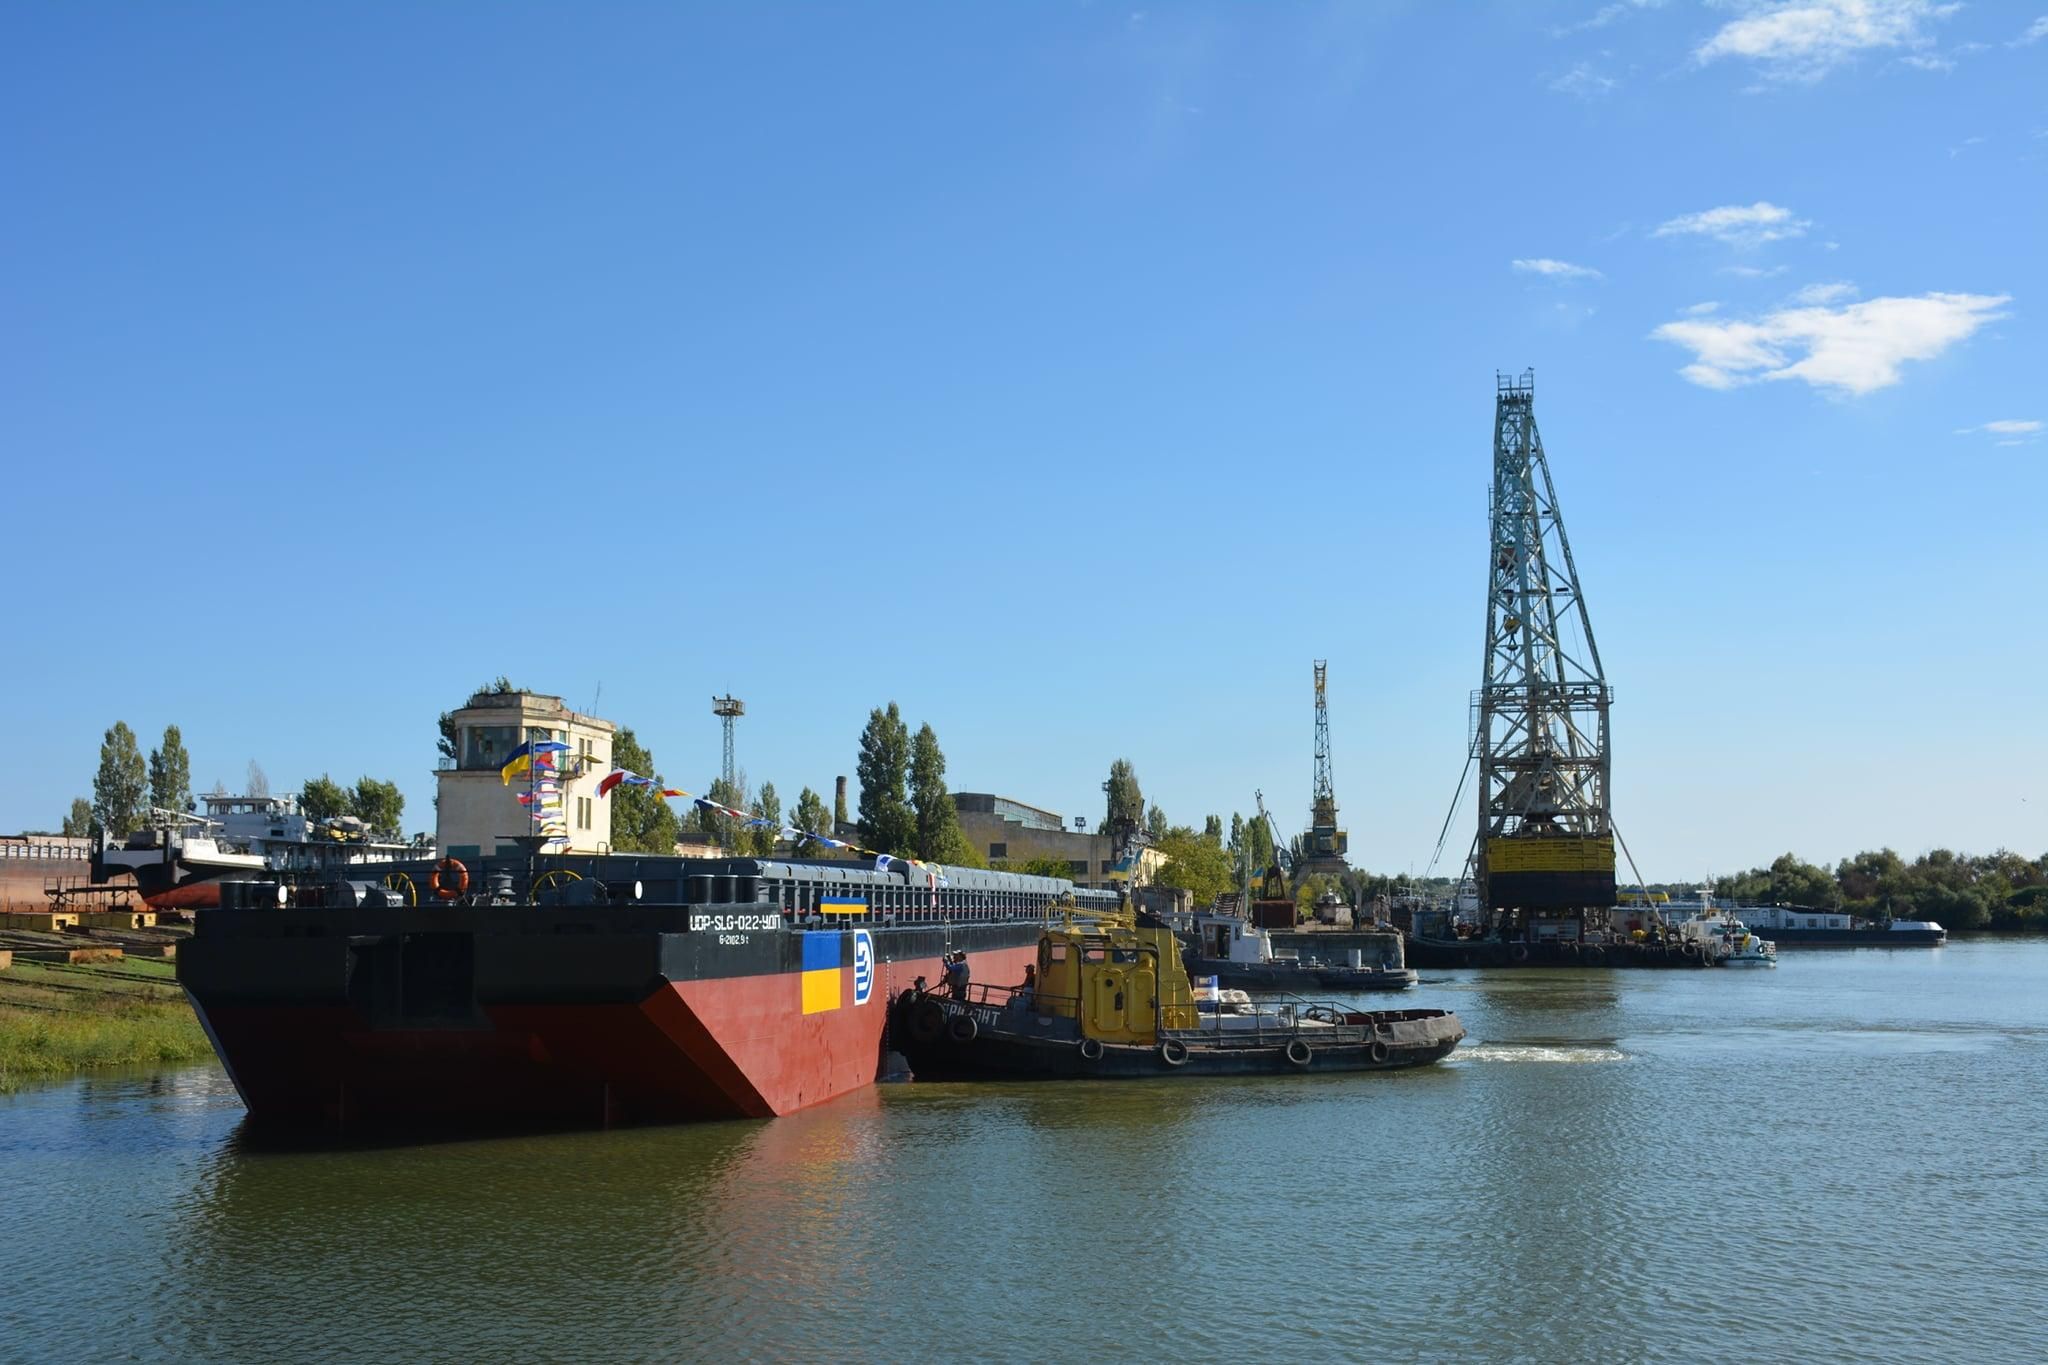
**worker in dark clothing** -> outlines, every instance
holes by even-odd
[[[953,999],[963,1001],[967,999],[970,977],[970,970],[965,950],[955,952],[951,955],[946,971],[947,979]]]
[[[1012,1006],[1020,1012],[1028,1012],[1035,1007],[1036,968],[1034,964],[1027,964],[1022,984],[1012,996]]]

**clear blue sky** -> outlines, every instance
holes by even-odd
[[[671,782],[699,788],[719,761],[713,692],[742,695],[741,764],[785,796],[849,772],[867,709],[892,698],[940,733],[955,789],[992,790],[1098,820],[1107,765],[1123,755],[1175,820],[1248,809],[1259,786],[1286,827],[1305,824],[1311,778],[1310,660],[1329,659],[1337,794],[1363,866],[1421,870],[1457,780],[1480,657],[1494,371],[1536,367],[1537,408],[1616,701],[1616,814],[1647,875],[1668,878],[1871,846],[2048,849],[2042,514],[2048,502],[2048,6],[1859,0],[1743,5],[1574,2],[1494,5],[8,6],[0,50],[0,398],[12,615],[0,692],[16,732],[0,828],[49,827],[90,783],[104,727],[182,725],[201,788],[260,761],[277,789],[321,773],[396,777],[414,827],[430,825],[435,715],[499,672],[638,728]]]

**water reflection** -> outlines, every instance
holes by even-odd
[[[2036,1131],[2048,1068],[2048,943],[1973,968],[1967,947],[1901,990],[1899,962],[1781,969],[1798,991],[1700,973],[1460,975],[1427,999],[1456,1006],[1491,1059],[1392,1075],[1086,1085],[891,1086],[779,1121],[286,1151],[249,1140],[233,1093],[214,1068],[88,1080],[0,1099],[0,1147],[11,1185],[0,1218],[0,1355],[40,1360],[81,1354],[81,1324],[112,1353],[176,1359],[610,1357],[779,1359],[853,1354],[1293,1356],[1363,1358],[2031,1358],[2048,1286],[2048,1159]],[[1698,1287],[1730,1267],[1858,1266],[1857,1276],[1784,1277],[1755,1318],[1716,1312]],[[1891,1038],[1974,1038],[1971,1049],[1831,1046],[1858,1029]],[[1896,1274],[1902,1255],[1939,1273]]]

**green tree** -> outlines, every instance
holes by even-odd
[[[805,785],[801,791],[790,821],[795,827],[808,833],[836,837],[830,826],[830,815],[821,796]],[[799,840],[796,851],[801,856],[812,856],[822,851],[822,846],[810,839]]]
[[[1075,875],[1070,863],[1066,860],[1050,857],[1036,857],[1028,859],[1014,859],[998,860],[1001,870],[1018,874],[1043,876],[1071,880]]]
[[[309,821],[316,823],[324,822],[349,813],[351,804],[349,791],[332,780],[330,776],[324,774],[317,778],[307,780],[302,786],[299,802],[301,811]]]
[[[779,839],[782,816],[780,800],[773,784],[764,782],[751,807],[754,816],[773,823],[749,831],[752,852],[755,857],[766,858],[774,856]]]
[[[1336,891],[1342,898],[1343,888],[1339,878],[1326,874],[1317,874],[1304,879],[1296,889],[1295,898],[1298,918],[1305,919],[1312,917],[1314,904],[1327,892]]]
[[[141,825],[147,790],[146,766],[134,734],[124,722],[118,721],[105,733],[93,791],[92,814],[97,824],[113,838],[122,839]]]
[[[387,839],[396,839],[401,835],[404,799],[395,782],[378,781],[365,775],[361,777],[349,796],[350,813],[363,820],[376,835]]]
[[[459,759],[456,731],[452,711],[445,711],[439,714],[437,749],[442,756],[452,761]],[[480,687],[472,693],[465,706],[474,705],[481,698],[494,695],[506,695],[525,690],[514,686],[503,674],[494,680]]]
[[[1145,805],[1133,765],[1126,758],[1113,761],[1104,789],[1106,794],[1106,811],[1101,830],[1113,850],[1120,850],[1143,828]]]
[[[923,724],[913,740],[909,773],[911,796],[915,812],[917,857],[930,861],[959,864],[968,860],[969,846],[959,824],[957,809],[944,781],[945,761],[931,725]]]
[[[1886,898],[1903,893],[1907,869],[1899,855],[1888,847],[1874,852],[1866,851],[1838,862],[1835,878],[1845,908],[1857,913],[1876,913]]]
[[[699,805],[695,812],[694,822],[697,829],[717,842],[727,855],[736,857],[751,856],[751,839],[733,818]],[[707,795],[710,801],[735,810],[746,809],[745,780],[742,774],[735,782],[729,783],[721,776],[712,780]]]
[[[68,812],[63,821],[61,831],[64,837],[73,838],[84,838],[89,835],[93,820],[92,804],[85,798],[76,796],[72,801]]]
[[[1247,819],[1234,814],[1229,849],[1232,856],[1233,886],[1241,886],[1248,882],[1256,884],[1273,864],[1273,852],[1269,829],[1266,822],[1255,816]]]
[[[1169,831],[1154,844],[1167,860],[1154,876],[1155,884],[1189,890],[1197,906],[1212,904],[1218,895],[1234,888],[1230,856],[1222,847],[1186,829]]]
[[[1169,834],[1170,828],[1167,818],[1162,808],[1155,804],[1149,808],[1146,819],[1146,831],[1153,844],[1157,844]]]
[[[178,726],[170,725],[165,728],[161,747],[150,754],[147,763],[151,805],[160,809],[185,812],[193,811],[195,805],[191,791],[190,760]]]
[[[1223,829],[1221,819],[1219,815],[1212,814],[1205,817],[1203,837],[1221,846],[1223,841]]]
[[[864,844],[878,852],[901,856],[912,856],[917,836],[916,816],[907,799],[906,790],[910,758],[910,736],[897,704],[891,701],[885,709],[874,709],[861,736],[856,769],[861,786],[858,809]]]
[[[610,843],[614,852],[672,853],[680,830],[675,814],[664,798],[645,788],[623,783],[615,787],[606,799],[610,804]],[[614,765],[654,779],[657,786],[662,785],[652,753],[640,745],[632,728],[619,728],[613,739]]]

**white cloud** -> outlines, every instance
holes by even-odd
[[[1705,301],[1684,307],[1679,311],[1684,315],[1690,317],[1698,317],[1708,315],[1717,311],[1720,306],[1719,301]]]
[[[2016,47],[2030,44],[2048,37],[2048,15],[2042,15],[2034,20],[2027,30],[2016,39],[2010,42],[2008,46]]]
[[[1518,258],[1511,262],[1512,268],[1519,273],[1534,274],[1550,278],[1564,280],[1603,279],[1602,272],[1596,269],[1549,258]]]
[[[1753,321],[1690,319],[1662,324],[1650,336],[1691,350],[1695,359],[1679,372],[1696,385],[1723,390],[1762,380],[1799,379],[1815,387],[1860,395],[1898,383],[1903,362],[1934,358],[1998,316],[2010,297],[1930,292],[1919,297],[1883,297],[1833,308],[1818,306],[1782,308]]]
[[[1846,282],[1833,282],[1811,284],[1800,289],[1792,297],[1792,303],[1799,305],[1824,305],[1834,303],[1846,298],[1854,297],[1859,291],[1854,284]]]
[[[1551,80],[1547,86],[1550,90],[1583,99],[1597,99],[1609,93],[1618,85],[1617,81],[1594,70],[1590,63],[1581,61],[1564,74]]]
[[[1667,221],[1654,230],[1653,236],[1705,235],[1733,246],[1751,247],[1778,240],[1801,236],[1811,224],[1809,220],[1796,219],[1790,210],[1763,200],[1747,206],[1728,205],[1678,217]]]
[[[2040,433],[2044,428],[2044,423],[2039,420],[2002,419],[1986,422],[1978,426],[1957,429],[1955,434],[1962,435],[1985,433],[2003,436],[2025,436]]]
[[[1814,82],[1866,50],[1878,49],[1922,49],[1934,43],[1928,26],[1953,14],[1961,5],[1930,0],[1787,0],[1749,8],[1743,16],[1730,22],[1694,50],[1694,60],[1702,65],[1727,57],[1750,60],[1775,79]]]
[[[1754,279],[1767,278],[1786,273],[1790,269],[1786,264],[1767,268],[1739,264],[1721,267],[1719,273],[1746,279]]]
[[[1573,32],[1604,28],[1634,11],[1660,8],[1667,0],[1616,0],[1603,6],[1587,19],[1575,24],[1553,30],[1553,36],[1561,37]]]

